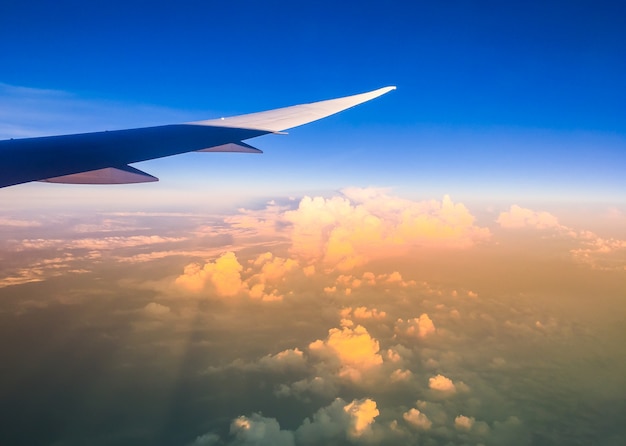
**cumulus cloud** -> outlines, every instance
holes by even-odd
[[[235,419],[231,424],[230,433],[234,438],[232,444],[244,446],[246,445],[263,446],[295,446],[295,438],[293,432],[280,429],[280,426],[277,420],[273,418],[267,418],[255,413],[249,417],[241,416]]]
[[[144,313],[148,315],[157,317],[167,315],[171,311],[169,307],[155,302],[149,302],[143,309]]]
[[[453,202],[447,195],[440,201],[415,202],[390,196],[384,189],[354,189],[343,190],[344,197],[335,196],[331,198],[313,197],[304,197],[296,210],[285,212],[284,219],[292,225],[292,251],[300,257],[310,260],[320,260],[330,267],[342,270],[348,270],[364,263],[369,259],[390,253],[402,251],[407,246],[415,245],[459,248],[468,247],[489,237],[489,230],[474,225],[474,218],[463,204]]]
[[[545,211],[534,211],[530,209],[524,208],[517,205],[512,205],[508,211],[500,213],[497,222],[502,228],[522,228],[527,227],[539,229],[559,229],[564,227],[559,224],[557,217]]]
[[[243,446],[250,445],[261,446],[265,445],[282,446],[329,444],[346,441],[355,442],[373,437],[372,427],[379,412],[376,402],[370,398],[356,399],[349,403],[340,398],[336,398],[332,403],[325,407],[320,408],[311,418],[305,418],[301,425],[294,431],[282,430],[278,421],[274,418],[265,417],[257,413],[247,416],[240,416],[233,420],[230,426],[230,441],[226,444]],[[216,445],[222,443],[221,437],[214,433],[207,433],[198,437],[190,446]]]
[[[409,381],[413,375],[411,371],[409,370],[395,369],[390,376],[390,377],[391,382],[394,382]]]
[[[403,418],[410,426],[420,430],[426,430],[431,429],[432,423],[427,416],[415,408],[411,408],[411,409],[403,414]]]
[[[329,398],[336,395],[338,387],[334,380],[327,377],[316,376],[312,378],[307,378],[288,384],[280,384],[276,389],[274,393],[280,397],[286,397],[291,396],[305,401],[309,401],[307,394],[313,394]]]
[[[236,255],[232,252],[227,252],[214,261],[207,263],[203,266],[193,263],[186,266],[183,274],[176,279],[176,283],[191,291],[196,292],[202,291],[208,283],[212,285],[219,296],[234,296],[242,290],[243,284],[241,280],[241,271],[244,269],[237,259]]]
[[[433,322],[428,315],[424,313],[417,318],[408,319],[406,321],[400,318],[396,320],[395,329],[396,333],[409,337],[424,338],[436,331],[435,326]]]
[[[593,268],[601,270],[622,270],[626,271],[626,240],[614,239],[604,239],[591,233],[586,233],[580,238],[583,246],[569,250],[575,260],[589,265]]]
[[[366,319],[381,320],[386,319],[387,315],[386,311],[381,311],[375,308],[368,308],[364,306],[354,308],[350,307],[347,307],[341,310],[340,314],[342,318],[350,318],[368,320]]]
[[[626,240],[611,238],[603,238],[590,231],[578,231],[574,229],[560,224],[555,216],[546,212],[539,212],[513,205],[508,212],[501,213],[497,221],[503,228],[521,228],[552,229],[562,236],[568,238],[577,245],[568,251],[576,261],[587,264],[593,268],[604,270],[626,270]]]
[[[462,415],[460,415],[456,417],[454,421],[454,425],[457,430],[466,431],[470,431],[472,428],[475,422],[475,418],[473,417],[469,417]]]
[[[455,385],[452,380],[440,374],[436,375],[436,376],[429,378],[429,388],[438,391],[448,393],[455,393],[457,389]]]
[[[262,368],[274,371],[283,371],[291,369],[301,369],[305,367],[306,363],[303,352],[297,348],[293,349],[288,349],[280,352],[274,355],[268,355],[261,358],[258,364]]]
[[[341,439],[358,440],[372,435],[372,425],[379,414],[376,402],[368,398],[353,401],[347,404],[342,398],[337,398],[328,406],[320,409],[313,415],[312,419],[306,418],[296,432],[297,444],[327,444]]]
[[[251,298],[266,301],[275,301],[282,300],[283,296],[279,292],[277,287],[284,279],[287,274],[298,269],[298,264],[295,260],[278,257],[268,252],[260,255],[249,262],[250,266],[245,270],[234,252],[228,252],[223,254],[214,261],[203,264],[193,263],[186,266],[182,275],[178,276],[174,283],[190,291],[197,293],[211,289],[219,296],[234,296],[238,294],[244,294]]]
[[[350,415],[350,427],[348,431],[349,438],[357,438],[371,432],[371,425],[379,414],[379,410],[377,408],[376,402],[369,398],[361,400],[355,400],[344,407],[344,411]]]
[[[337,328],[329,329],[328,336],[325,340],[317,340],[309,344],[309,350],[312,355],[335,362],[339,365],[339,376],[355,381],[359,381],[363,373],[383,363],[383,359],[379,352],[379,342],[369,334],[367,330],[361,325],[357,325],[354,329],[345,325],[342,329]]]

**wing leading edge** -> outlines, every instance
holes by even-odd
[[[193,151],[204,152],[226,152],[263,153],[242,141],[271,133],[276,133],[324,118],[373,99],[396,88],[386,87],[374,91],[340,98],[226,118],[152,127],[102,132],[9,140],[0,141],[0,188],[32,181],[79,184],[125,184],[158,181],[157,178],[128,165],[134,163]]]

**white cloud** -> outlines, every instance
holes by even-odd
[[[396,333],[410,337],[424,338],[436,331],[435,326],[433,322],[428,315],[424,313],[417,318],[409,319],[405,321],[400,318],[396,321],[395,328]]]
[[[305,395],[310,393],[328,398],[332,397],[336,394],[338,389],[335,380],[318,376],[311,378],[306,378],[292,383],[288,385],[284,384],[280,384],[276,389],[275,394],[280,397],[294,396],[296,398],[308,401],[308,397]]]
[[[382,357],[379,353],[379,342],[371,336],[363,326],[357,325],[354,329],[346,326],[340,329],[338,328],[329,329],[328,336],[325,340],[317,340],[309,344],[309,350],[312,355],[338,363],[340,376],[355,381],[359,381],[364,373],[375,367],[380,365],[383,361]]]
[[[379,414],[376,403],[374,400],[368,398],[361,400],[355,400],[344,407],[344,411],[350,415],[350,427],[348,433],[350,438],[357,438],[369,433],[371,433],[371,425]]]
[[[455,393],[457,389],[455,385],[452,380],[440,374],[436,375],[436,376],[429,378],[429,388],[438,391],[448,393]]]
[[[242,290],[243,284],[241,278],[242,265],[238,261],[236,255],[232,252],[227,252],[213,262],[207,263],[203,266],[193,263],[186,266],[183,274],[176,279],[176,284],[180,285],[189,290],[195,292],[203,291],[207,284],[211,284],[214,288],[217,294],[221,296],[233,296],[237,294]]]
[[[454,421],[454,425],[457,430],[466,431],[470,431],[472,428],[475,422],[475,418],[473,417],[469,417],[462,415],[460,415],[456,417]]]
[[[32,220],[26,220],[16,219],[8,217],[4,217],[0,216],[0,227],[18,227],[22,228],[37,227],[42,226],[41,222]]]
[[[396,382],[409,381],[413,375],[411,371],[409,370],[398,369],[394,370],[390,376],[390,381],[392,382]]]
[[[292,251],[298,256],[308,260],[320,260],[329,267],[341,270],[349,270],[373,258],[400,252],[413,245],[462,248],[471,246],[489,237],[489,229],[474,226],[474,218],[462,204],[455,203],[446,195],[442,201],[415,202],[390,196],[382,189],[345,189],[343,197],[321,198],[304,197],[296,210],[285,212],[284,219],[292,225]]]
[[[156,316],[156,317],[165,315],[170,314],[171,309],[167,306],[153,302],[149,302],[143,309],[144,313],[151,316]]]
[[[384,311],[381,311],[375,308],[368,308],[364,306],[353,308],[349,307],[342,309],[341,314],[342,317],[345,318],[351,317],[355,319],[359,319],[366,320],[370,319],[377,320],[382,320],[386,318],[388,314]]]
[[[497,223],[504,228],[522,228],[527,227],[539,229],[560,229],[564,227],[559,224],[557,217],[545,211],[535,211],[525,208],[513,204],[507,212],[502,212],[497,219]]]
[[[248,445],[261,446],[295,446],[295,438],[293,432],[289,431],[281,430],[278,421],[273,418],[267,418],[255,413],[249,417],[243,416],[238,417],[231,423],[230,434],[235,437],[233,443],[242,446]]]
[[[274,355],[268,355],[261,358],[258,364],[262,368],[274,371],[283,371],[297,369],[303,369],[306,365],[306,361],[303,352],[297,348],[293,349],[288,349],[280,352]]]
[[[319,410],[313,415],[312,419],[306,418],[296,432],[297,444],[332,444],[343,439],[356,440],[372,436],[372,425],[379,414],[375,400],[369,399],[354,400],[348,404],[343,400],[337,397],[330,405]]]
[[[222,444],[221,438],[217,434],[213,433],[207,433],[197,437],[194,442],[190,443],[189,446],[213,446],[217,445]]]
[[[417,429],[423,430],[427,430],[431,428],[432,423],[427,416],[415,408],[411,408],[411,409],[403,414],[404,420],[411,426]]]

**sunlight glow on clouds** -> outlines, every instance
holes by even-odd
[[[324,340],[316,340],[308,346],[311,353],[324,359],[331,360],[335,360],[340,364],[339,376],[355,381],[359,381],[363,373],[368,371],[374,367],[379,366],[383,361],[382,357],[379,352],[380,348],[377,340],[373,338],[363,326],[357,325],[354,329],[345,326],[341,329],[335,328],[329,330],[328,337]]]
[[[561,224],[555,214],[513,206],[479,226],[469,208],[450,199],[415,201],[393,196],[387,189],[351,188],[332,196],[270,202],[253,210],[241,209],[213,221],[191,213],[143,215],[98,215],[66,225],[63,219],[38,222],[27,215],[19,218],[3,217],[1,245],[0,292],[6,294],[0,318],[19,317],[21,325],[39,313],[66,312],[74,323],[54,329],[89,337],[95,325],[104,332],[92,341],[121,346],[110,373],[150,394],[168,393],[182,375],[199,400],[182,410],[193,428],[175,445],[311,444],[444,444],[527,445],[536,434],[569,413],[565,403],[547,415],[538,409],[554,398],[580,393],[592,394],[585,373],[562,365],[577,361],[580,354],[604,358],[603,378],[612,390],[623,384],[626,368],[610,360],[623,345],[618,323],[600,323],[616,313],[606,310],[623,280],[626,242]],[[568,302],[587,302],[587,289],[578,285],[582,279],[594,284],[594,301],[578,310]],[[611,335],[597,343],[591,335],[600,325]],[[150,380],[136,378],[144,368],[159,367]],[[33,320],[33,324],[55,324],[55,317]],[[23,290],[25,298],[11,297],[13,290]],[[544,366],[563,377],[556,382]],[[546,268],[554,279],[545,279]]]
[[[340,270],[349,270],[387,252],[403,252],[407,246],[420,245],[459,248],[466,248],[489,238],[490,230],[474,226],[474,218],[463,204],[456,204],[447,196],[441,201],[414,202],[389,196],[384,189],[352,189],[343,190],[345,197],[334,197],[329,199],[305,197],[301,200],[298,209],[284,213],[285,220],[292,224],[292,253],[310,261],[321,260],[327,266],[331,265]]]

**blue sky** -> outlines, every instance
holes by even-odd
[[[254,142],[267,153],[262,157],[223,156],[203,159],[193,155],[143,164],[158,176],[173,183],[145,186],[152,188],[174,188],[203,173],[217,183],[193,182],[200,187],[252,179],[269,193],[336,189],[351,184],[384,186],[435,194],[477,195],[494,198],[621,201],[626,185],[622,173],[626,164],[626,58],[625,5],[621,2],[552,1],[536,2],[458,1],[443,4],[432,2],[184,2],[165,4],[150,2],[6,2],[2,4],[0,83],[62,93],[49,103],[38,119],[32,117],[40,102],[23,100],[3,113],[4,120],[29,128],[32,134],[61,133],[136,126],[239,114],[356,93],[388,85],[398,85],[398,90],[374,102],[293,132],[289,137],[265,137]],[[16,108],[29,110],[18,121]]]

